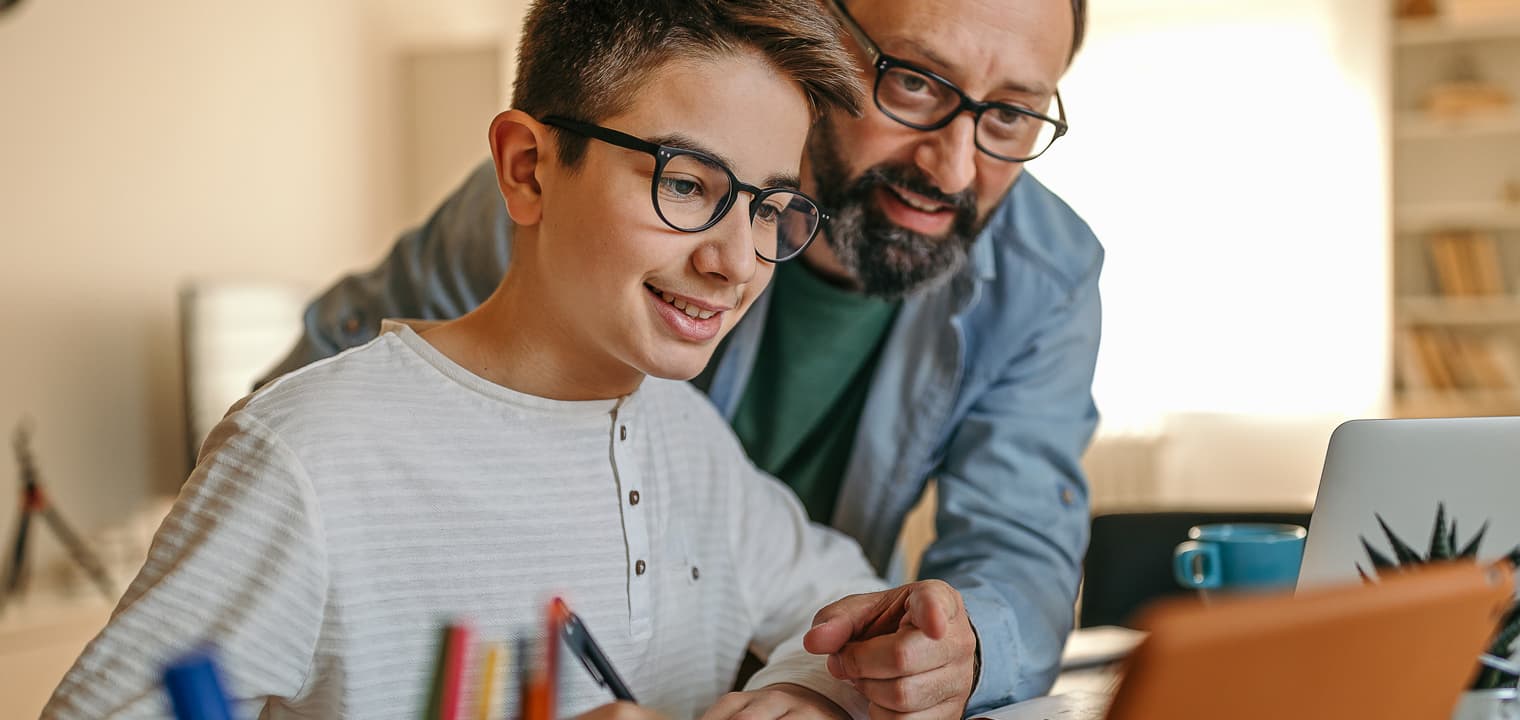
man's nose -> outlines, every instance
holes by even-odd
[[[975,143],[976,117],[969,113],[961,113],[944,128],[927,133],[916,149],[914,160],[918,167],[926,173],[940,191],[946,194],[956,194],[970,187],[975,178],[977,149]]]

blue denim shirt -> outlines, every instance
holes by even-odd
[[[980,641],[983,670],[968,708],[972,713],[1046,693],[1058,673],[1060,651],[1069,632],[1089,527],[1087,486],[1079,461],[1098,419],[1090,391],[1100,333],[1099,277],[1104,251],[1089,228],[1070,208],[1026,172],[990,219],[965,265],[954,275],[904,300],[876,368],[832,524],[858,539],[877,571],[888,574],[903,520],[932,477],[938,481],[937,536],[922,558],[919,577],[943,579],[960,591]],[[369,272],[344,278],[306,309],[304,336],[276,375],[373,338],[383,317],[449,319],[470,311],[495,289],[508,263],[511,226],[488,161],[422,227],[403,236],[386,260]],[[709,397],[731,419],[754,363],[770,299],[767,291],[735,329],[712,375]]]

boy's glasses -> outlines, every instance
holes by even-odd
[[[623,148],[650,154],[657,160],[651,186],[652,202],[659,217],[672,229],[690,233],[705,231],[720,222],[734,205],[739,191],[752,196],[749,211],[757,257],[773,263],[783,262],[799,256],[815,237],[820,226],[828,217],[810,197],[793,188],[760,188],[740,182],[726,166],[715,158],[697,151],[657,144],[611,129],[558,116],[548,116],[542,123]]]
[[[953,83],[937,74],[882,52],[838,0],[830,0],[827,4],[866,53],[877,74],[873,92],[874,102],[883,113],[900,124],[922,131],[933,131],[945,127],[963,112],[972,112],[975,125],[974,139],[977,148],[991,157],[1010,162],[1026,162],[1039,156],[1069,129],[1059,91],[1054,94],[1059,117],[1052,118],[1028,108],[1001,102],[974,100]]]

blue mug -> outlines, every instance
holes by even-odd
[[[1297,580],[1307,531],[1299,525],[1260,523],[1225,523],[1195,526],[1188,531],[1190,540],[1177,545],[1174,554],[1174,575],[1177,582],[1185,588],[1203,590],[1269,590],[1291,588]]]

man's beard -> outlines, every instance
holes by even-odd
[[[977,216],[976,194],[970,188],[954,195],[943,194],[917,167],[885,164],[871,167],[851,181],[830,123],[826,119],[814,129],[808,150],[820,203],[832,216],[823,237],[843,266],[853,274],[867,295],[896,299],[947,278],[962,265],[985,220]],[[955,217],[949,230],[942,236],[924,235],[893,224],[875,202],[876,190],[889,191],[892,184],[950,206]]]

